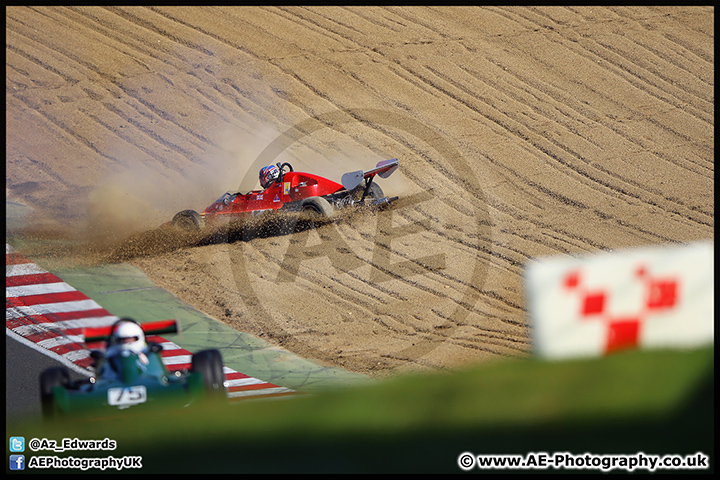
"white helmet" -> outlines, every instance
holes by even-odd
[[[108,343],[108,347],[114,347],[122,351],[129,351],[136,354],[140,354],[146,346],[145,337],[143,330],[138,323],[133,320],[127,319],[120,319],[113,327]]]

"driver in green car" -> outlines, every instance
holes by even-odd
[[[148,348],[143,330],[137,322],[131,319],[124,318],[117,321],[112,327],[111,332],[104,355],[100,354],[95,355],[96,361],[95,368],[98,375],[103,378],[119,378],[121,375],[121,358],[133,355],[137,356],[136,366],[142,371],[145,371],[149,362],[146,352]]]

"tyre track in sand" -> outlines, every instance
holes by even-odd
[[[641,198],[640,194],[636,193],[638,189],[629,189],[627,183],[633,184],[633,186],[642,188],[642,186],[628,178],[619,176],[609,171],[596,167],[592,170],[600,170],[602,173],[595,171],[589,173],[585,170],[587,162],[581,162],[577,166],[571,159],[563,158],[558,158],[559,154],[549,150],[547,146],[541,145],[538,140],[533,142],[537,149],[551,156],[588,179],[590,184],[599,184],[598,186],[606,187],[615,190],[615,193],[626,195],[630,194],[642,201],[667,208],[664,204],[668,203],[661,197],[656,196],[650,200]],[[437,82],[417,72],[413,72],[407,69],[404,69],[417,78],[439,91],[464,104],[474,111],[497,123],[505,128],[510,129],[507,124],[507,118],[498,108],[493,108],[493,112],[482,111],[476,104],[470,104],[470,101],[460,98],[459,94],[451,92],[448,87],[438,85]],[[520,98],[524,90],[526,90],[531,83],[531,79],[522,79],[519,84],[519,94],[515,94],[513,91],[507,90],[502,93],[510,96],[520,105],[526,104],[534,102],[540,105],[547,104],[554,105],[561,104],[551,93],[550,98],[539,98],[535,95],[527,101]],[[459,90],[469,99],[478,100],[474,94],[478,89],[476,85],[471,85],[466,87],[453,80],[450,75],[443,74],[433,67],[425,67],[436,76],[453,86],[455,91]],[[576,108],[576,112],[581,115],[580,122],[582,126],[589,124],[598,123],[604,126],[602,119],[599,115],[594,114],[592,119],[588,118],[585,120],[585,114]],[[570,155],[576,159],[583,159],[579,153],[570,150],[565,146],[557,142],[552,142],[555,149],[567,150]],[[621,137],[627,138],[630,143],[637,145],[638,148],[645,148],[645,146],[640,144],[638,140],[626,136],[621,132],[618,131]],[[512,129],[520,137],[525,140],[529,138],[529,133],[519,131],[519,126]],[[478,79],[478,71],[471,71],[466,68],[458,66],[469,74],[472,79]],[[688,207],[682,203],[679,199],[670,199],[676,203],[679,203],[682,207],[693,208],[692,206]],[[535,86],[545,93],[547,93],[547,88],[543,88],[543,85]],[[697,219],[701,223],[707,224],[708,219]],[[711,174],[710,169],[703,169],[704,174]],[[556,121],[558,120],[548,116],[547,121]],[[586,48],[586,52],[584,56],[592,56]],[[658,235],[658,240],[668,240],[665,238]],[[682,168],[688,168],[687,164],[683,165],[677,164]],[[538,28],[542,27],[547,28],[545,25],[536,24]],[[674,211],[683,215],[687,215],[687,212],[682,212]],[[662,152],[653,152],[663,157]],[[597,62],[596,58],[589,58],[593,62]],[[616,61],[611,65],[615,66],[620,63]],[[610,97],[605,96],[604,100],[611,100]],[[546,192],[546,194],[554,195],[553,192]],[[596,178],[600,174],[604,179]],[[568,202],[567,198],[562,198],[563,201]],[[494,86],[486,83],[492,89]],[[617,108],[623,105],[616,104]],[[712,123],[707,125],[712,128]],[[315,21],[313,25],[319,25]],[[681,134],[677,135],[684,139]],[[513,120],[520,121],[514,117]],[[540,137],[543,141],[547,139]],[[512,71],[508,73],[512,76]],[[638,112],[633,112],[630,114],[635,114]],[[659,126],[661,129],[666,127]],[[625,70],[629,69],[625,66]],[[696,169],[696,173],[700,173]]]
[[[435,295],[439,298],[443,298],[443,295],[439,292],[435,292],[434,295]],[[377,268],[377,265],[373,265],[371,262],[369,263]],[[464,287],[468,287],[465,285],[461,286]],[[268,259],[267,255],[266,258],[267,259]],[[330,280],[330,278],[327,279]],[[516,306],[515,306],[516,308],[518,307]],[[326,282],[321,282],[324,283]],[[407,282],[410,283],[412,282]],[[332,301],[331,303],[333,303]]]
[[[370,375],[442,368],[504,356],[525,355],[530,349],[522,281],[524,263],[538,255],[569,254],[714,237],[714,10],[701,7],[284,7],[9,7],[6,11],[8,192],[37,207],[54,191],[63,201],[54,211],[61,219],[97,186],[116,178],[118,170],[142,172],[130,178],[127,192],[164,211],[166,220],[183,208],[200,209],[245,178],[254,180],[253,159],[278,135],[314,117],[321,125],[283,151],[277,159],[331,178],[397,156],[402,167],[391,178],[378,182],[386,193],[402,198],[395,208],[377,215],[349,215],[316,230],[284,235],[237,235],[198,242],[157,244],[161,234],[140,234],[124,259],[142,268],[153,281],[201,311],[308,358]],[[441,137],[458,155],[437,146]],[[249,284],[238,277],[238,264]]]
[[[614,186],[607,181],[600,181],[567,161],[563,163],[590,180],[591,185],[598,184],[615,190],[615,193],[627,195],[627,188]],[[479,111],[479,108],[464,101],[456,94],[450,93],[446,88],[440,87],[432,81],[428,81],[420,75],[414,72],[410,72],[417,78],[419,78],[444,93],[456,100],[462,102],[475,111]],[[566,204],[573,204],[578,206],[577,202],[555,193],[541,186],[534,184],[535,187],[540,189],[545,194],[556,198]],[[652,232],[629,225],[628,226],[633,227],[638,231],[653,237],[656,240],[667,242],[668,238],[655,232]],[[558,160],[558,155],[548,151],[548,148],[537,145],[539,149],[552,156]],[[444,75],[443,80],[450,82],[456,87],[459,85],[445,76]],[[471,96],[473,92],[471,88],[466,89],[459,87]],[[517,135],[524,139],[527,139],[527,135],[520,133]],[[603,219],[609,219],[610,217],[599,212]],[[493,119],[497,123],[503,125],[503,120]],[[519,173],[513,172],[518,178],[523,178]],[[562,148],[562,145],[555,143],[555,147]],[[485,117],[492,118],[491,114],[485,114]],[[432,72],[439,75],[437,71],[431,69]],[[573,238],[580,238],[578,235]],[[596,177],[598,173],[593,173]],[[525,181],[524,183],[533,183]],[[657,204],[657,202],[652,203]]]
[[[70,61],[61,63],[62,70],[50,69],[68,83],[81,86],[83,92],[90,98],[94,100],[92,109],[80,109],[81,113],[101,130],[99,135],[95,128],[88,130],[99,137],[106,135],[112,137],[117,136],[152,159],[162,160],[157,153],[158,149],[169,149],[191,163],[194,156],[189,150],[174,143],[157,131],[147,127],[144,122],[153,122],[159,119],[167,120],[168,116],[149,102],[143,100],[130,89],[123,87],[122,79],[93,64],[91,59],[83,59],[69,52],[68,48],[58,40],[41,42],[41,46],[54,52],[60,57]],[[117,35],[94,18],[90,18],[86,21],[74,13],[63,9],[49,11],[43,10],[41,21],[35,24],[34,30],[39,28],[53,30],[59,25],[73,24],[86,25],[93,32],[106,39],[101,43],[110,44],[118,53],[121,46],[133,50],[133,60],[140,54],[152,59],[152,52],[142,51],[138,47],[142,42],[125,41],[122,36]],[[96,153],[113,163],[120,163],[120,159],[106,154],[101,148],[96,147],[94,142],[87,138],[83,128],[75,128],[62,118],[62,109],[59,115],[55,115],[25,99],[26,105],[45,116],[54,124]],[[44,39],[15,28],[12,23],[7,27],[17,34],[33,42]],[[42,62],[23,52],[22,47],[10,46],[11,50],[19,51],[31,61],[42,66]],[[134,127],[131,131],[127,132],[117,127],[119,121],[128,123]],[[123,98],[122,103],[113,102],[119,95],[120,91],[136,102]],[[134,63],[142,66],[142,72],[149,72],[146,61],[135,60]],[[173,124],[193,137],[198,135],[177,123]],[[84,87],[81,78],[91,78],[90,86]],[[143,138],[151,140],[149,146],[138,140]],[[87,127],[86,123],[80,122],[78,127]],[[32,25],[22,25],[28,29]]]

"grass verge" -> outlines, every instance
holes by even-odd
[[[404,376],[366,386],[350,387],[317,394],[265,401],[246,401],[224,405],[205,405],[174,412],[131,412],[119,418],[49,422],[7,423],[7,435],[60,440],[66,438],[115,440],[118,447],[114,451],[26,452],[26,456],[47,455],[83,457],[142,456],[142,473],[458,473],[457,456],[466,451],[478,454],[524,454],[535,452],[585,454],[693,454],[700,451],[711,457],[710,469],[701,472],[711,472],[714,447],[714,348],[686,351],[632,351],[600,359],[547,362],[531,359],[509,359],[490,364],[442,374]]]

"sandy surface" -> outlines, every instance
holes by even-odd
[[[710,7],[467,7],[339,8],[7,7],[6,12],[6,191],[9,200],[34,207],[33,228],[93,245],[94,261],[129,261],[186,302],[228,324],[319,362],[377,376],[413,370],[440,369],[507,356],[527,355],[531,347],[523,288],[523,266],[530,257],[709,239],[714,237],[714,10]],[[400,170],[379,182],[385,193],[402,197],[395,207],[376,215],[350,214],[318,229],[286,234],[225,230],[197,238],[178,238],[157,227],[185,208],[201,210],[227,190],[258,189],[257,172],[262,165],[282,161],[338,181],[343,172],[369,168],[387,158],[399,158]]]

